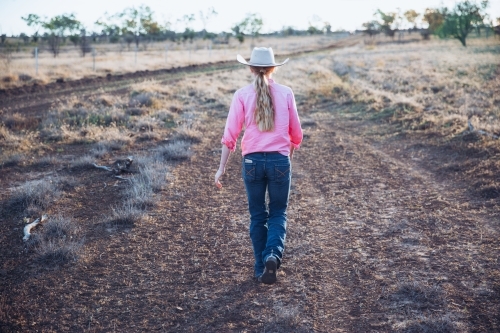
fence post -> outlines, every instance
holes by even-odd
[[[168,59],[168,45],[166,45],[165,48],[165,60],[167,63]]]
[[[137,65],[137,57],[138,47],[136,43],[135,50],[135,65]]]
[[[96,56],[95,47],[92,47],[92,51],[93,63],[93,69],[94,73],[96,71],[95,60]]]
[[[35,65],[36,75],[38,75],[38,47],[35,47]]]

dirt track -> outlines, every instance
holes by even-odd
[[[213,176],[219,160],[219,141],[226,111],[212,111],[204,142],[192,147],[195,153],[192,160],[175,165],[170,186],[144,222],[132,228],[107,229],[100,221],[99,207],[108,206],[113,202],[101,202],[116,190],[99,186],[108,178],[98,171],[79,173],[87,193],[72,194],[80,200],[61,207],[83,220],[86,230],[85,258],[76,264],[54,269],[42,269],[23,254],[17,222],[2,217],[2,255],[6,269],[1,270],[0,330],[7,332],[58,332],[62,331],[119,332],[170,331],[177,332],[494,332],[500,329],[500,305],[498,229],[498,214],[494,207],[475,202],[463,189],[464,185],[436,174],[426,161],[432,150],[415,152],[420,141],[410,138],[376,140],[365,133],[378,129],[379,124],[340,116],[338,104],[326,103],[312,106],[305,100],[299,101],[304,125],[305,141],[293,160],[293,182],[289,213],[287,248],[278,283],[272,286],[259,285],[252,281],[252,257],[248,232],[248,214],[241,176],[239,151],[232,156],[220,192],[212,185]],[[415,154],[415,158],[402,157]]]

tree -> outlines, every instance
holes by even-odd
[[[244,41],[244,36],[242,31],[241,30],[239,25],[237,24],[232,27],[231,28],[235,36],[240,43],[243,43]]]
[[[307,31],[310,35],[318,34],[322,33],[322,29],[319,26],[322,20],[318,15],[313,15],[309,21],[308,23],[309,25]]]
[[[294,35],[296,34],[296,30],[291,26],[283,26],[281,32],[283,36],[287,36]]]
[[[39,31],[42,26],[42,22],[39,16],[35,14],[30,14],[26,17],[21,17],[22,21],[23,19],[29,27],[33,27],[35,30],[35,32],[32,37],[34,42],[37,43],[38,41],[39,35]]]
[[[184,32],[182,33],[182,37],[184,41],[187,41],[188,39],[192,42],[195,36],[195,30],[191,28],[191,24],[195,21],[195,15],[193,14],[183,15],[182,19],[178,20],[184,24],[185,28]]]
[[[135,40],[136,46],[138,48],[140,41],[140,37],[144,35],[158,35],[162,29],[161,25],[153,19],[154,13],[149,6],[142,5],[138,8],[132,7],[127,8],[122,12],[109,17],[112,20],[118,20],[119,22],[118,26],[122,35],[125,36],[126,41],[130,46],[130,39]]]
[[[117,20],[116,15],[110,15],[107,13],[105,13],[105,18],[99,18],[94,24],[101,27],[101,33],[106,36],[109,37],[109,41],[113,43],[113,42],[117,42],[119,39],[120,34],[121,30],[119,23]]]
[[[87,36],[86,29],[82,28],[80,32],[80,47],[82,54],[83,57],[85,57],[86,53],[90,53],[92,49],[91,48],[88,37]]]
[[[215,11],[214,7],[209,7],[206,12],[200,10],[199,13],[200,20],[202,21],[203,29],[203,38],[205,39],[207,36],[207,28],[206,30],[209,21],[214,17],[218,15],[219,14]]]
[[[414,29],[416,29],[417,25],[416,24],[416,19],[421,15],[414,10],[408,10],[404,12],[404,16],[409,23],[412,24]]]
[[[375,14],[376,15],[378,15],[382,21],[383,22],[379,25],[381,26],[381,30],[388,36],[393,37],[394,35],[394,31],[391,27],[395,21],[398,14],[394,12],[384,13],[379,8]]]
[[[24,33],[21,33],[19,36],[19,38],[21,38],[25,44],[28,44],[30,39],[28,35]]]
[[[442,25],[444,23],[445,17],[447,10],[446,8],[440,9],[427,8],[424,13],[423,17],[423,21],[427,23],[428,25],[428,30],[432,33],[436,33],[436,32]]]
[[[42,27],[49,31],[50,31],[49,38],[49,46],[55,58],[59,54],[61,41],[65,36],[66,31],[70,33],[76,30],[79,30],[82,24],[76,19],[74,14],[64,15],[59,15],[52,18],[48,21],[43,22]]]
[[[42,28],[48,31],[47,37],[50,49],[56,58],[59,53],[61,41],[65,36],[66,32],[71,33],[77,31],[81,28],[81,23],[76,18],[74,14],[65,14],[56,16],[50,19],[50,20],[46,18],[42,19],[36,14],[30,14],[26,17],[21,18],[26,22],[28,26],[37,28],[36,35],[38,35],[38,30]]]
[[[380,33],[380,31],[381,27],[379,22],[375,20],[371,20],[373,21],[366,22],[361,25],[365,28],[365,33],[372,37],[379,33]]]
[[[330,23],[327,20],[326,22],[325,20],[323,29],[326,34],[330,34],[331,32],[332,27]]]
[[[489,4],[487,0],[485,0],[478,4],[474,1],[466,0],[456,4],[454,8],[444,14],[444,22],[437,31],[440,37],[450,37],[458,39],[465,48],[466,46],[466,39],[469,33],[477,26],[483,24],[483,21],[486,15],[485,10]]]
[[[253,39],[258,36],[263,26],[263,21],[260,15],[256,13],[248,13],[244,19],[239,23],[238,23],[230,29],[235,33],[236,38],[241,42],[245,41],[244,40],[244,35],[251,35]]]

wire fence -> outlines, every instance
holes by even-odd
[[[139,43],[93,44],[86,48],[70,45],[61,45],[56,57],[48,44],[19,46],[14,50],[0,52],[0,68],[3,67],[5,75],[3,80],[3,86],[16,81],[28,81],[32,78],[49,81],[55,78],[75,78],[106,73],[121,73],[140,70],[152,70],[220,61],[234,60],[237,53],[248,59],[254,46],[263,46],[272,47],[278,60],[288,54],[327,46],[350,35],[347,33],[341,34],[306,36],[272,37],[246,38],[243,44],[234,39],[226,43],[215,43],[210,40],[194,40],[190,42],[151,42]]]

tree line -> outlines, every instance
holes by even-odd
[[[36,14],[30,14],[22,18],[28,26],[36,31],[30,36],[22,32],[19,37],[26,43],[37,43],[41,41],[47,44],[53,56],[57,57],[60,51],[60,47],[69,41],[81,49],[82,56],[91,51],[91,43],[104,41],[111,43],[126,43],[129,49],[133,43],[138,48],[141,43],[145,48],[148,43],[154,41],[163,41],[168,40],[176,42],[192,41],[196,38],[209,39],[215,43],[227,44],[231,36],[236,38],[242,44],[246,37],[255,37],[259,35],[264,25],[262,17],[257,13],[249,13],[241,20],[233,25],[229,32],[215,33],[207,31],[207,25],[219,14],[212,6],[205,10],[199,10],[198,15],[188,14],[183,16],[172,23],[168,21],[162,23],[155,19],[154,12],[149,6],[141,5],[142,6],[125,8],[123,11],[112,14],[106,13],[95,22],[96,31],[89,32],[82,22],[78,20],[75,14],[64,14],[51,17],[41,17]],[[287,27],[281,32],[285,35],[311,33],[315,33],[320,31],[304,31],[296,30],[291,27]],[[196,20],[200,21],[203,28],[201,31],[194,31],[193,26]],[[173,30],[173,25],[181,25],[184,29],[181,33]]]
[[[459,40],[464,47],[467,45],[466,40],[469,34],[475,30],[479,36],[482,30],[491,31],[500,35],[500,17],[496,18],[496,25],[494,25],[492,18],[485,12],[489,4],[489,0],[484,0],[480,2],[467,0],[458,2],[451,8],[444,7],[430,8],[425,9],[424,13],[419,13],[414,10],[391,12],[384,12],[379,9],[373,14],[377,19],[363,23],[364,32],[371,36],[382,33],[393,38],[396,33],[406,30],[410,32],[415,31],[419,31],[424,39],[429,39],[430,35],[434,35],[444,38],[454,38]],[[419,21],[422,25],[419,29],[418,25]],[[427,25],[425,29],[422,26]]]

